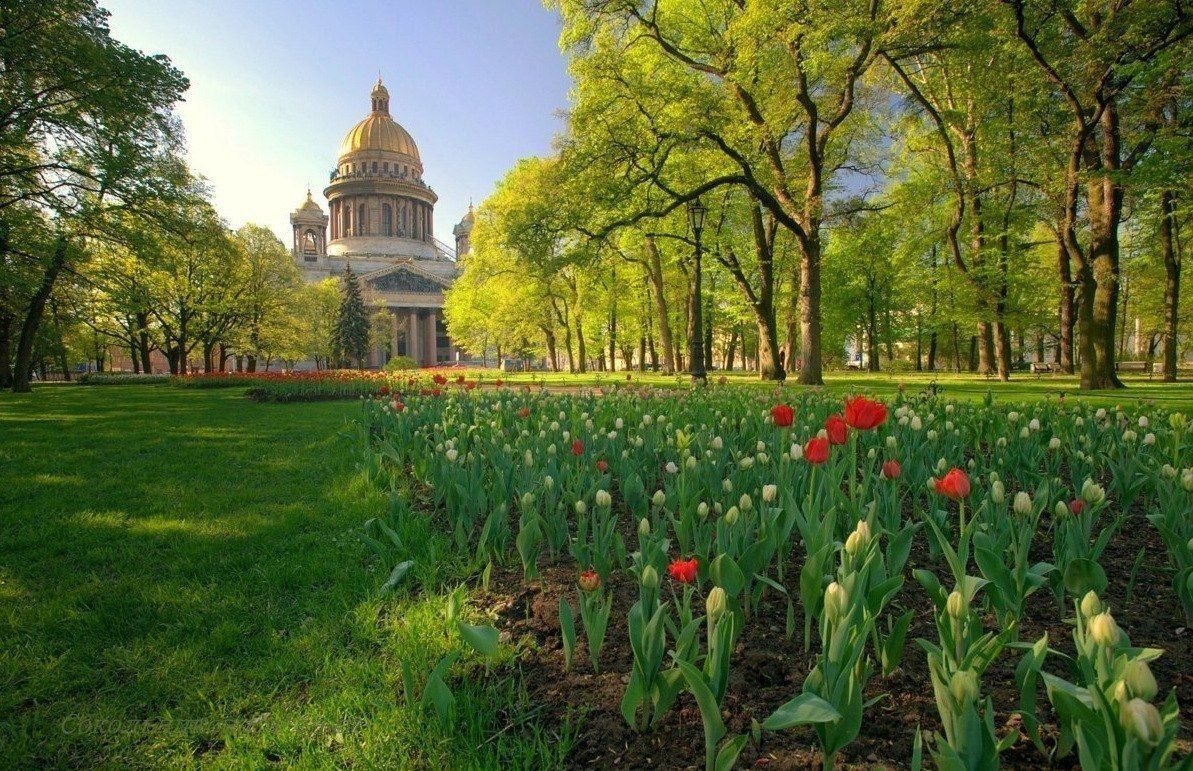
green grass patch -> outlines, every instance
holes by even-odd
[[[384,512],[389,502],[354,466],[355,452],[341,435],[360,409],[356,403],[254,404],[239,390],[193,390],[134,385],[118,389],[40,387],[31,394],[0,396],[0,728],[0,767],[173,767],[199,764],[241,768],[277,763],[314,767],[552,767],[567,753],[568,736],[543,735],[534,725],[519,683],[512,677],[468,678],[479,663],[466,656],[449,681],[457,696],[456,722],[450,728],[404,702],[401,667],[405,660],[421,681],[443,654],[464,648],[444,620],[445,586],[378,596],[389,569],[365,547],[359,533],[365,520]]]

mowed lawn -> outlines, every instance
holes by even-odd
[[[377,592],[388,570],[361,543],[362,522],[385,511],[388,500],[355,470],[353,444],[342,436],[359,409],[358,403],[251,404],[240,389],[192,390],[160,386],[44,386],[27,395],[0,394],[0,767],[305,766],[465,767],[531,763],[548,766],[567,744],[506,725],[521,706],[513,680],[457,685],[460,723],[448,731],[404,704],[400,663],[404,658],[415,672],[427,673],[442,654],[460,645],[445,633],[443,586],[383,599]]]

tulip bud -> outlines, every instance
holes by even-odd
[[[858,532],[854,531],[847,538],[844,545],[845,552],[852,557],[856,557],[859,551],[865,548],[865,541],[860,536]]]
[[[971,669],[955,671],[950,679],[949,689],[957,704],[962,706],[973,703],[979,697],[979,684],[977,676]]]
[[[1085,594],[1080,603],[1080,610],[1084,619],[1091,619],[1101,613],[1105,608],[1095,591],[1091,590]]]
[[[1193,469],[1184,469],[1181,474],[1181,484],[1184,490],[1189,492],[1193,492]]]
[[[652,565],[648,565],[642,570],[641,582],[644,587],[648,589],[657,589],[659,585],[659,577],[657,571]]]
[[[1054,518],[1060,519],[1070,514],[1071,513],[1067,504],[1062,501],[1058,501],[1054,508]]]
[[[754,464],[754,458],[751,456],[744,456],[739,462],[739,467],[743,470],[747,470],[751,468]]]
[[[1048,446],[1049,450],[1056,451],[1061,448],[1061,440],[1057,437],[1053,436],[1049,441]]]
[[[731,480],[727,478],[728,479],[723,480],[722,486],[724,493],[731,493],[733,489],[733,484]]]
[[[731,525],[735,524],[739,517],[740,512],[737,506],[731,506],[729,510],[726,513],[724,517],[726,524]]]
[[[584,515],[586,513],[587,509],[586,503],[582,500],[576,500],[574,507],[576,514],[580,515]]]
[[[968,604],[962,594],[955,589],[948,597],[946,603],[946,610],[949,616],[956,620],[960,620],[964,618],[968,610]]]
[[[1177,469],[1170,464],[1165,463],[1161,468],[1161,476],[1167,480],[1172,480],[1176,479],[1178,473]]]
[[[1154,676],[1146,662],[1136,659],[1127,664],[1124,674],[1124,680],[1132,696],[1148,701],[1154,699],[1158,692],[1158,686]]]
[[[598,574],[594,570],[589,570],[581,573],[578,579],[578,584],[581,590],[588,592],[594,591],[600,587],[600,579]]]
[[[710,591],[706,601],[706,610],[710,621],[715,622],[724,614],[726,607],[726,595],[723,588],[716,586]]]
[[[1119,680],[1110,688],[1110,697],[1111,701],[1120,705],[1124,705],[1131,697],[1127,684],[1123,681]]]
[[[1030,420],[1028,427],[1032,431],[1036,431],[1040,430],[1041,426],[1040,421],[1035,418]]]
[[[1101,503],[1105,498],[1105,492],[1103,488],[1095,483],[1091,479],[1087,479],[1083,484],[1081,492],[1081,496],[1085,503],[1091,505],[1095,505]]]
[[[454,463],[457,459],[459,454],[456,449],[452,448],[447,450],[445,454],[446,457],[449,462]]]
[[[1184,413],[1176,412],[1169,415],[1169,424],[1174,431],[1181,432],[1186,428],[1187,422],[1186,415],[1185,417]]]
[[[777,497],[777,485],[770,484],[768,485],[764,485],[762,491],[762,498],[765,503],[773,503]]]
[[[742,511],[748,511],[752,509],[752,501],[751,497],[747,494],[742,494],[739,500],[739,506]]]
[[[1000,481],[995,481],[991,486],[990,494],[992,502],[997,505],[1001,505],[1005,499],[1005,485]]]
[[[885,442],[887,449],[892,451],[896,449],[897,445],[897,441],[895,436],[891,435],[892,436],[887,436]]]
[[[1118,644],[1120,632],[1115,620],[1109,611],[1105,611],[1093,617],[1089,622],[1088,631],[1095,644],[1104,647],[1112,647]]]
[[[674,474],[678,473],[679,469],[676,463],[672,461],[670,461],[666,464],[665,469],[668,474]]]
[[[794,461],[798,461],[802,459],[803,455],[803,449],[802,445],[796,444],[793,443],[790,448],[789,453],[790,458]]]
[[[910,422],[910,426],[912,430],[916,431],[920,431],[922,428],[922,422],[921,418],[917,415],[912,417]]]
[[[651,531],[651,525],[649,519],[643,517],[638,524],[638,533],[640,537],[645,537],[649,535]]]
[[[1143,443],[1146,446],[1151,446],[1155,444],[1156,440],[1156,436],[1153,432],[1149,432],[1144,436]]]
[[[1134,431],[1129,429],[1123,432],[1122,438],[1125,443],[1132,443],[1136,441],[1138,434]]]
[[[850,598],[847,590],[834,580],[826,589],[824,595],[824,602],[825,612],[830,621],[839,621],[847,612]]]
[[[1138,424],[1139,428],[1143,429],[1147,429],[1149,425],[1149,419],[1145,416],[1141,416],[1138,420]]]
[[[598,507],[607,508],[611,506],[612,499],[610,493],[602,489],[598,489],[594,496],[595,502]]]
[[[1105,408],[1099,408],[1095,413],[1095,418],[1098,420],[1103,420],[1107,417],[1107,412]]]
[[[1013,510],[1015,514],[1022,516],[1027,516],[1031,514],[1033,509],[1033,503],[1029,494],[1023,491],[1019,491],[1015,496],[1013,503]]]
[[[533,494],[529,492],[527,492],[522,495],[521,504],[523,509],[528,509],[532,507],[535,501],[535,498]]]
[[[554,481],[551,476],[546,475],[543,480],[544,487],[549,490],[553,489]]]
[[[652,497],[652,502],[654,506],[661,507],[666,503],[666,493],[662,490],[657,490]]]
[[[697,513],[702,519],[707,517],[709,512],[709,508],[707,503],[702,501],[698,504],[697,509]]]
[[[685,461],[685,468],[689,469],[689,470],[697,468],[697,461],[695,457],[689,455]]]
[[[1123,706],[1120,712],[1120,721],[1126,730],[1144,743],[1150,746],[1157,744],[1162,737],[1164,730],[1159,712],[1153,705],[1139,698],[1133,698]]]

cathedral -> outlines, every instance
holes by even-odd
[[[339,148],[337,163],[323,192],[329,206],[326,213],[308,190],[306,199],[290,216],[293,234],[293,255],[305,279],[312,282],[342,275],[348,265],[358,276],[370,313],[383,308],[392,319],[392,340],[370,355],[370,366],[381,367],[391,355],[407,356],[423,367],[458,362],[461,355],[447,334],[443,318],[443,294],[458,274],[456,260],[469,252],[473,207],[453,230],[455,249],[435,238],[434,221],[435,191],[423,180],[423,168],[417,146],[409,133],[390,116],[388,91],[379,78],[370,95],[371,113],[348,131]]]

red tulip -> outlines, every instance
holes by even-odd
[[[465,381],[465,375],[461,374],[457,376],[456,380],[457,384],[463,384]]]
[[[845,404],[844,415],[846,423],[851,427],[860,430],[870,430],[883,424],[887,418],[887,406],[882,402],[871,400],[863,396],[845,398]]]
[[[388,386],[381,386],[378,390],[378,395],[383,396],[387,395],[391,392]]]
[[[577,439],[572,442],[571,449],[573,456],[579,456],[583,453],[584,449],[584,445],[581,440]]]
[[[406,407],[404,403],[396,401],[392,402],[392,409],[397,412],[401,412],[405,410]]]
[[[771,414],[772,420],[775,426],[782,428],[791,427],[794,417],[794,412],[792,408],[785,404],[780,404],[775,406],[771,410]]]
[[[590,569],[582,572],[578,579],[578,584],[581,589],[586,592],[594,591],[600,587],[600,579],[598,575],[595,571]]]
[[[718,383],[721,385],[725,385],[727,382],[727,377],[723,375],[718,378]]]
[[[499,378],[498,378],[494,381],[494,385],[497,387],[501,387],[504,383],[503,379]]]
[[[835,414],[828,417],[825,422],[824,427],[827,431],[829,442],[836,445],[845,444],[847,433],[847,424],[840,414]]]
[[[684,584],[689,584],[695,581],[697,574],[698,562],[697,558],[693,557],[687,560],[678,559],[674,560],[669,564],[668,571],[669,575],[675,580]]]
[[[608,468],[608,463],[603,459],[596,461],[596,466],[598,470],[602,473],[607,472]]]
[[[897,460],[888,460],[882,464],[881,472],[884,477],[888,479],[895,479],[901,476],[901,466]]]
[[[965,472],[958,468],[951,468],[943,478],[933,480],[934,489],[937,493],[954,500],[960,500],[968,497],[970,490],[970,482]]]
[[[433,388],[430,394],[434,397],[439,397],[441,394],[441,389],[437,388]]]
[[[1080,515],[1084,508],[1084,501],[1079,498],[1072,500],[1069,504],[1069,510],[1075,515]]]
[[[475,389],[477,385],[477,381],[469,381],[466,385],[466,390],[470,391]]]
[[[804,459],[813,464],[820,464],[827,461],[830,453],[830,445],[828,439],[819,437],[809,440],[806,444],[804,450]]]
[[[516,413],[519,418],[525,419],[529,417],[530,413],[529,407],[523,407]]]
[[[433,382],[439,385],[443,385],[447,383],[447,378],[443,375],[437,372],[433,377]]]

